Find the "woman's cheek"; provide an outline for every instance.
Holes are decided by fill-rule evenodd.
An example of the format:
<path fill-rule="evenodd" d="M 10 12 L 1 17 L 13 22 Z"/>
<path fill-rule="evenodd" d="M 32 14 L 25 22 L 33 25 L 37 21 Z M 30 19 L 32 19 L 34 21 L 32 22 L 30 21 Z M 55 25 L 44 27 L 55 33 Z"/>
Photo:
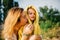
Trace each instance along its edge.
<path fill-rule="evenodd" d="M 29 19 L 31 19 L 32 15 L 29 15 Z"/>
<path fill-rule="evenodd" d="M 25 25 L 27 23 L 27 19 L 25 19 L 24 23 L 25 21 Z"/>
<path fill-rule="evenodd" d="M 29 19 L 32 15 L 29 14 Z"/>
<path fill-rule="evenodd" d="M 27 20 L 25 19 L 23 19 L 22 23 L 25 25 L 27 22 Z"/>

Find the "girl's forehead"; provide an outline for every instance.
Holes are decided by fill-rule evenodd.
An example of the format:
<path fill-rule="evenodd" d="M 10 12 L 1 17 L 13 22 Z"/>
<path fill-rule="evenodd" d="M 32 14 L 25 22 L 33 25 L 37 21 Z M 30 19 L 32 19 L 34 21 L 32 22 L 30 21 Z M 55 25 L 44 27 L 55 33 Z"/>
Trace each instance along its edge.
<path fill-rule="evenodd" d="M 35 10 L 31 9 L 29 9 L 28 12 L 35 12 Z"/>

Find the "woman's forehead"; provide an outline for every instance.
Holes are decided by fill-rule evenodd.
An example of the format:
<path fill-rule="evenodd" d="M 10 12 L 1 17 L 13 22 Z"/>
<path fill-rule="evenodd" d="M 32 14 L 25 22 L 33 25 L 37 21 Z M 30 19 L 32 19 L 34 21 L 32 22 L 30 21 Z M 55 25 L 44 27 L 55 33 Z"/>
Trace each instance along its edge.
<path fill-rule="evenodd" d="M 36 12 L 32 9 L 29 9 L 28 12 L 32 12 L 34 13 Z"/>

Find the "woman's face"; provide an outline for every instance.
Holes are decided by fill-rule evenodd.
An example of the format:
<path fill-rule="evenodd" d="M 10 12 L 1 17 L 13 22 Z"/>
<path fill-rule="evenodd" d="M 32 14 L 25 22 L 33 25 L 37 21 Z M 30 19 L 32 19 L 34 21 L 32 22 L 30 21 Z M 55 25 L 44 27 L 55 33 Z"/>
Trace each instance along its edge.
<path fill-rule="evenodd" d="M 25 25 L 27 22 L 27 20 L 25 12 L 23 12 L 20 17 L 20 21 L 21 25 Z"/>
<path fill-rule="evenodd" d="M 33 9 L 29 9 L 28 11 L 28 15 L 31 21 L 34 21 L 35 19 L 35 11 Z"/>

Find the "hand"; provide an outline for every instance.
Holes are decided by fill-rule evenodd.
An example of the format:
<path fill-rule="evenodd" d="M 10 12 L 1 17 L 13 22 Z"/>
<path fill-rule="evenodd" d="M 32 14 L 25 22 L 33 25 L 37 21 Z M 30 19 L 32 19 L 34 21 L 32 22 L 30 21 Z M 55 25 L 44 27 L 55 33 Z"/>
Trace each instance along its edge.
<path fill-rule="evenodd" d="M 28 25 L 24 27 L 23 33 L 26 34 L 32 34 L 34 28 L 33 25 L 29 24 Z"/>

